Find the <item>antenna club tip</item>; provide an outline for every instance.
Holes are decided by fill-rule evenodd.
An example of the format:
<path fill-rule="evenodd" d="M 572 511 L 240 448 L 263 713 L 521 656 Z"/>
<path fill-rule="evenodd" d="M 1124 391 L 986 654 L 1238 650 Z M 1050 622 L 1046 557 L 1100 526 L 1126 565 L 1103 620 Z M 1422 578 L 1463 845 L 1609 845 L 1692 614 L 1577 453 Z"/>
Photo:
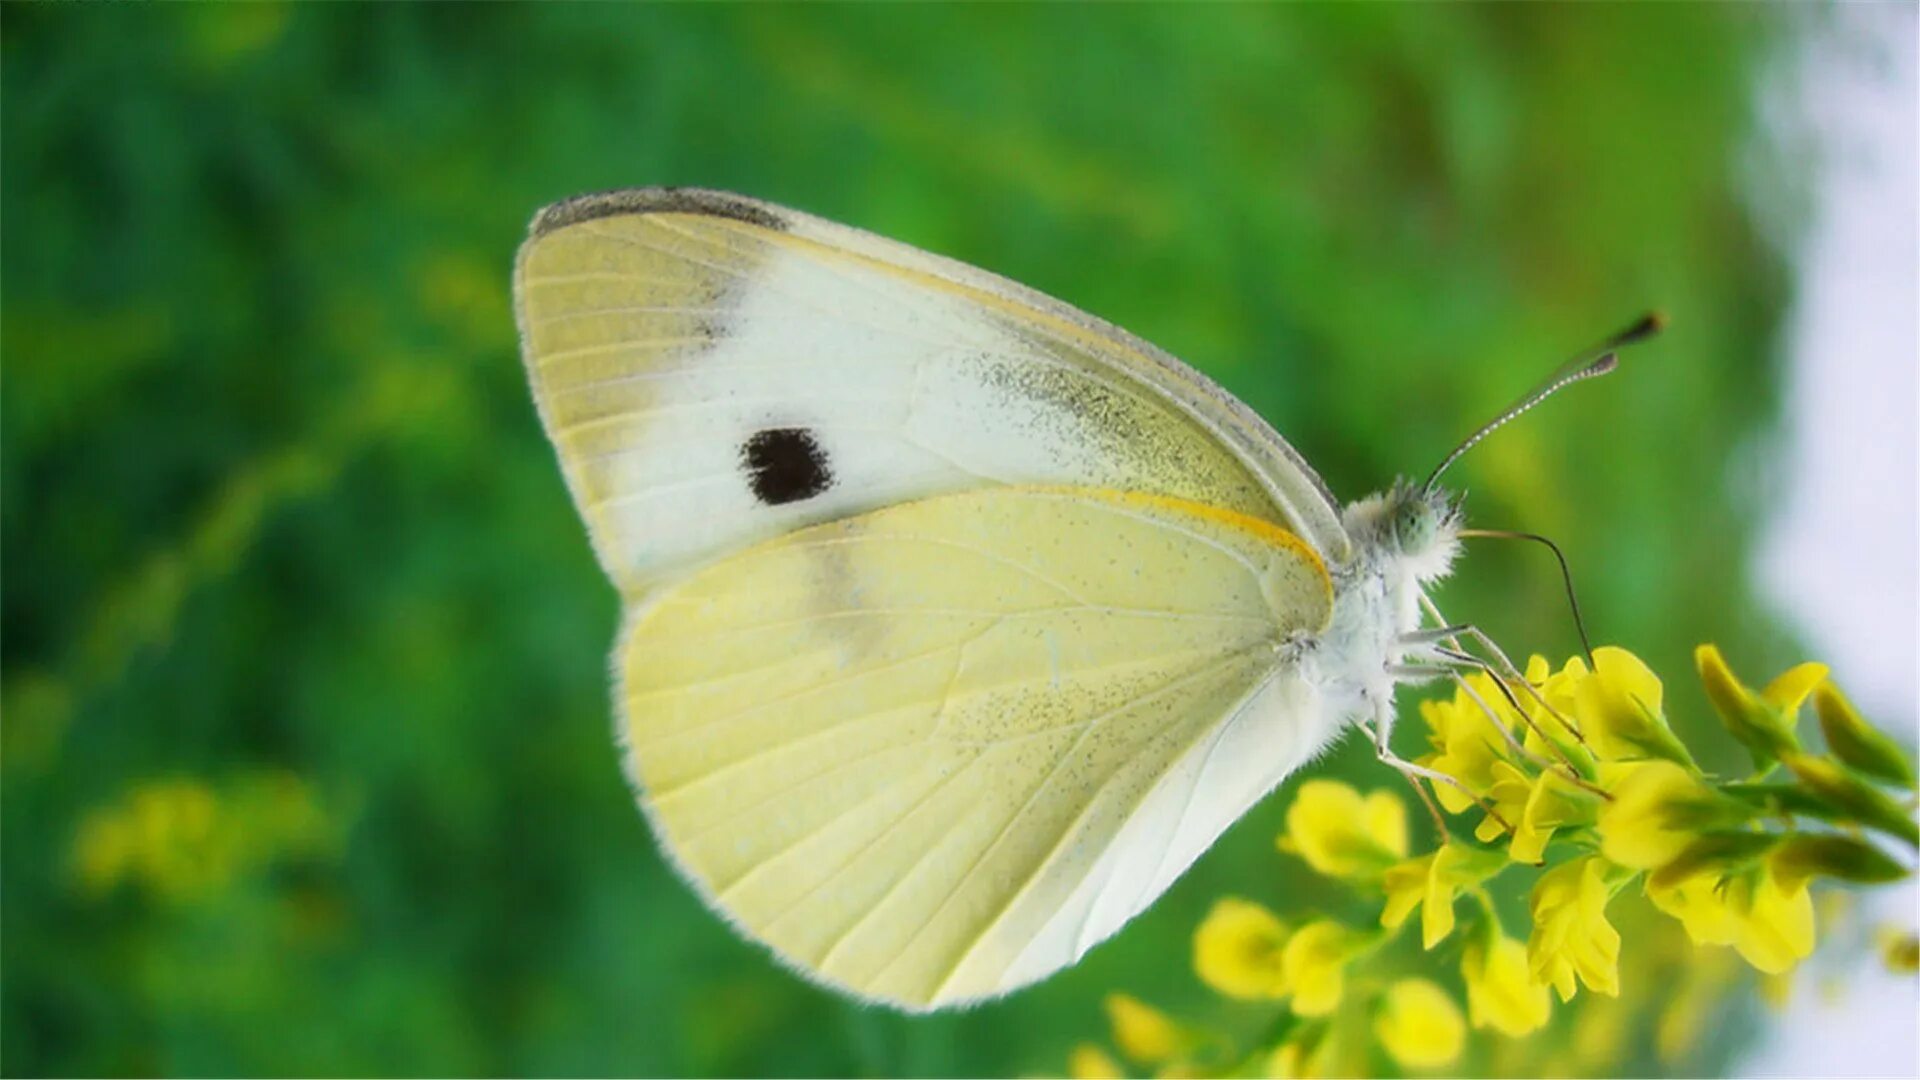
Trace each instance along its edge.
<path fill-rule="evenodd" d="M 1667 317 L 1663 312 L 1656 310 L 1647 314 L 1630 326 L 1607 341 L 1603 348 L 1612 349 L 1638 343 L 1654 336 L 1663 331 L 1667 324 Z"/>

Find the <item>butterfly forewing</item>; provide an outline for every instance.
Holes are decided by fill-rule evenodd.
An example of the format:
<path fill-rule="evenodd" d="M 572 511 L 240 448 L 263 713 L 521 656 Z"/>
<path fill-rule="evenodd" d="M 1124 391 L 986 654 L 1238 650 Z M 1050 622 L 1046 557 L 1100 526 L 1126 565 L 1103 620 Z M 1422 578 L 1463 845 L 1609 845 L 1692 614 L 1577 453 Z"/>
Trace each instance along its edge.
<path fill-rule="evenodd" d="M 694 564 L 790 529 L 933 494 L 1003 484 L 1070 483 L 1178 496 L 1286 525 L 1329 559 L 1344 558 L 1346 538 L 1319 481 L 1257 418 L 1191 369 L 1102 322 L 990 274 L 804 215 L 722 194 L 653 190 L 576 200 L 543 213 L 520 255 L 515 286 L 525 354 L 537 402 L 605 568 L 630 596 Z"/>

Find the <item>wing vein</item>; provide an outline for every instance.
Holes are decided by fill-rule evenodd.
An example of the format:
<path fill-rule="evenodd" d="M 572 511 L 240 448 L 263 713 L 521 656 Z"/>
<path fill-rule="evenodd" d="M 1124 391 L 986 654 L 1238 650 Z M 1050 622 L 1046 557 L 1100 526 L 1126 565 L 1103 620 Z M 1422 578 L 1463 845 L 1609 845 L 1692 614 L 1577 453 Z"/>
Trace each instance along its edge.
<path fill-rule="evenodd" d="M 914 932 L 908 945 L 873 978 L 876 985 L 907 955 L 929 926 L 936 922 L 964 889 L 987 859 L 1000 847 L 1015 826 L 1030 810 L 1068 761 L 1072 759 L 1089 735 L 1104 722 L 1117 714 L 1173 692 L 1205 676 L 1213 674 L 1250 650 L 1240 649 L 1228 654 L 1148 693 L 1134 697 L 1091 718 L 1084 729 L 1058 758 L 1021 805 L 974 860 L 945 898 Z M 928 855 L 938 849 L 936 845 L 928 849 Z"/>

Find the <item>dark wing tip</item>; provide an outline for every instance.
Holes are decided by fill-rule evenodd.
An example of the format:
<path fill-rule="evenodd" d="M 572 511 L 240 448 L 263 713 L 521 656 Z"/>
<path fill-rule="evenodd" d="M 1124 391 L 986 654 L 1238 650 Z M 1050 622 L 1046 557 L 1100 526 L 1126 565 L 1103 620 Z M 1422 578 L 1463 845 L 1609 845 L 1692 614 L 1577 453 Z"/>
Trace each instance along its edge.
<path fill-rule="evenodd" d="M 653 213 L 683 213 L 725 218 L 777 231 L 787 231 L 788 221 L 776 207 L 737 194 L 698 188 L 676 187 L 644 187 L 583 194 L 547 206 L 536 214 L 529 228 L 529 238 L 536 238 L 566 226 L 616 216 Z"/>

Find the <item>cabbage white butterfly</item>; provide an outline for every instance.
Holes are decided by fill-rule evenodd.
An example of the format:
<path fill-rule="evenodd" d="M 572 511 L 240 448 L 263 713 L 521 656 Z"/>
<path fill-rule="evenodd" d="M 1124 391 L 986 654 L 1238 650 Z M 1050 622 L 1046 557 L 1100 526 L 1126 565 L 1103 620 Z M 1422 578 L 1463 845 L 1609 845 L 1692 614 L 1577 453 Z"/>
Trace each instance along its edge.
<path fill-rule="evenodd" d="M 1402 482 L 1342 509 L 1306 462 L 1258 416 L 1198 372 L 1112 325 L 985 271 L 790 210 L 721 192 L 653 188 L 578 197 L 540 211 L 516 260 L 515 306 L 533 395 L 600 563 L 623 596 L 624 621 L 613 655 L 618 735 L 641 806 L 672 862 L 714 910 L 803 975 L 862 998 L 922 1011 L 1004 994 L 1069 965 L 1151 903 L 1244 811 L 1353 723 L 1369 730 L 1383 759 L 1418 773 L 1387 749 L 1394 685 L 1482 664 L 1445 644 L 1466 628 L 1421 629 L 1425 588 L 1448 573 L 1463 531 L 1457 503 L 1433 484 Z M 1612 354 L 1580 361 L 1460 447 L 1567 383 L 1610 369 Z M 1608 343 L 1615 347 L 1651 331 L 1651 320 Z"/>

